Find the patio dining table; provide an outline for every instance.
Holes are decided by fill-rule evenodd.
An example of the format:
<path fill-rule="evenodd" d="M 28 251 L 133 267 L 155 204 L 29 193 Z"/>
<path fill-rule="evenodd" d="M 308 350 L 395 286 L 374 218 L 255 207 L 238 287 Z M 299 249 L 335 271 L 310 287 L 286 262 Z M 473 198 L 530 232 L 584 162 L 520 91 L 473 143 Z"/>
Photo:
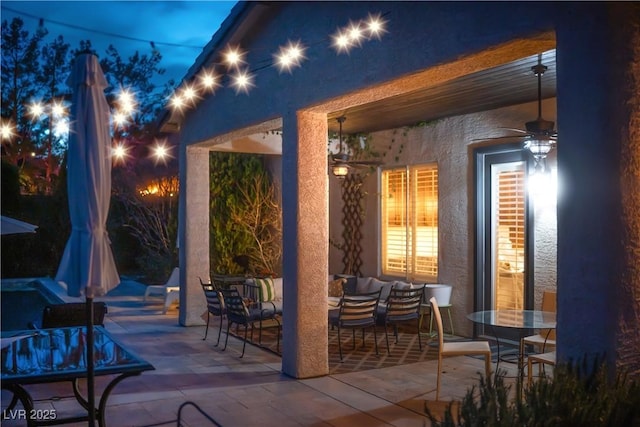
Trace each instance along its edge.
<path fill-rule="evenodd" d="M 518 360 L 518 390 L 520 392 L 523 378 L 525 350 L 522 338 L 529 333 L 531 329 L 556 329 L 556 313 L 537 310 L 485 310 L 471 313 L 467 315 L 468 319 L 475 323 L 491 326 L 494 331 L 494 335 L 498 344 L 498 354 L 499 352 L 499 341 L 494 327 L 499 327 L 515 329 L 519 330 Z"/>
<path fill-rule="evenodd" d="M 42 329 L 35 331 L 19 331 L 10 336 L 2 336 L 3 346 L 1 353 L 1 387 L 13 393 L 9 407 L 3 410 L 3 417 L 14 418 L 24 420 L 28 426 L 64 424 L 89 420 L 89 414 L 60 419 L 55 409 L 36 409 L 31 395 L 25 387 L 29 385 L 71 381 L 76 401 L 87 411 L 89 407 L 87 400 L 81 393 L 78 383 L 80 379 L 87 377 L 86 342 L 86 327 L 68 327 L 66 328 Z M 102 394 L 95 412 L 98 423 L 101 427 L 106 426 L 105 413 L 108 397 L 118 383 L 127 378 L 155 368 L 126 348 L 114 338 L 103 327 L 95 326 L 94 337 L 95 376 L 116 375 L 107 385 Z M 14 410 L 19 400 L 22 404 L 23 410 Z"/>

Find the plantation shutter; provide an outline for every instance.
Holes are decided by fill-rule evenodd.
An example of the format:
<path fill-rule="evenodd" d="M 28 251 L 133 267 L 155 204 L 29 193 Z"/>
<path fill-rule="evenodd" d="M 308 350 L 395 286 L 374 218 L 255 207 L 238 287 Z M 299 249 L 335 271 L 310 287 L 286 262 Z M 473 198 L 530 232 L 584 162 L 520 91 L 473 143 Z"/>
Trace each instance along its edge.
<path fill-rule="evenodd" d="M 523 280 L 525 252 L 525 176 L 523 164 L 518 164 L 515 168 L 500 171 L 497 176 L 497 204 L 496 208 L 497 232 L 496 259 L 498 264 L 497 269 L 499 274 L 496 285 L 495 302 L 496 309 L 522 309 L 524 305 L 523 286 Z"/>
<path fill-rule="evenodd" d="M 437 279 L 438 251 L 438 183 L 437 166 L 428 165 L 389 170 L 382 172 L 382 274 L 393 276 L 401 276 L 411 280 L 418 279 Z"/>

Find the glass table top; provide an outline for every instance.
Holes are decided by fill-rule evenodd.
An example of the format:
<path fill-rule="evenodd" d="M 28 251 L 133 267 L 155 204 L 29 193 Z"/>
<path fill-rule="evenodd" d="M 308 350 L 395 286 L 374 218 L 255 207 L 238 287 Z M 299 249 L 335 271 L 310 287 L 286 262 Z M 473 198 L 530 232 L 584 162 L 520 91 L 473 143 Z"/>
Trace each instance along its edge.
<path fill-rule="evenodd" d="M 556 327 L 556 313 L 552 312 L 547 312 L 536 310 L 489 310 L 470 313 L 467 318 L 476 323 L 487 325 L 510 328 L 527 329 L 536 329 L 543 328 L 552 329 Z"/>
<path fill-rule="evenodd" d="M 26 383 L 39 380 L 49 380 L 71 378 L 84 375 L 87 369 L 86 344 L 86 327 L 70 327 L 68 328 L 44 329 L 33 331 L 23 331 L 26 335 L 15 337 L 9 340 L 3 338 L 3 347 L 1 351 L 1 377 L 2 381 Z M 152 370 L 153 366 L 126 349 L 101 327 L 95 326 L 94 331 L 94 345 L 95 371 L 96 375 Z"/>

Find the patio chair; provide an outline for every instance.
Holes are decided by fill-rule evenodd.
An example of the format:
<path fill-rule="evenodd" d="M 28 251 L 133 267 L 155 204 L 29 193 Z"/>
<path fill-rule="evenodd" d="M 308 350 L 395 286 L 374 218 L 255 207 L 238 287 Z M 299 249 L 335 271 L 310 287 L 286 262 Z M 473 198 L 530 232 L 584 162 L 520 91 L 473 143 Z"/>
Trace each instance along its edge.
<path fill-rule="evenodd" d="M 163 285 L 151 285 L 147 286 L 143 299 L 145 303 L 149 295 L 154 294 L 162 294 L 165 298 L 163 314 L 165 314 L 172 303 L 179 300 L 180 284 L 180 274 L 179 267 L 175 267 L 166 283 Z"/>
<path fill-rule="evenodd" d="M 540 353 L 544 353 L 549 349 L 555 348 L 556 343 L 555 336 L 555 329 L 542 329 L 536 334 L 527 336 L 523 338 L 523 345 L 530 345 L 536 348 Z M 542 305 L 542 311 L 555 313 L 557 311 L 556 292 L 544 290 L 543 294 Z"/>
<path fill-rule="evenodd" d="M 542 374 L 545 363 L 552 366 L 556 366 L 556 351 L 546 353 L 536 354 L 529 355 L 527 359 L 528 375 L 528 383 L 531 383 L 533 374 L 533 364 L 536 363 L 541 365 L 539 370 L 539 374 Z"/>
<path fill-rule="evenodd" d="M 491 373 L 491 351 L 488 341 L 482 341 L 450 342 L 444 342 L 444 334 L 441 314 L 435 297 L 431 297 L 430 300 L 432 314 L 435 316 L 438 332 L 438 368 L 437 377 L 436 400 L 439 401 L 442 367 L 442 357 L 466 355 L 479 355 L 484 356 L 485 364 L 485 375 L 488 379 Z"/>
<path fill-rule="evenodd" d="M 236 324 L 236 333 L 241 324 L 244 328 L 243 348 L 240 358 L 244 356 L 246 346 L 248 329 L 251 328 L 251 340 L 253 340 L 253 330 L 255 327 L 255 323 L 259 323 L 260 336 L 259 341 L 261 344 L 262 328 L 267 326 L 267 321 L 269 322 L 268 327 L 278 327 L 277 336 L 277 342 L 276 351 L 279 352 L 279 347 L 281 328 L 281 324 L 276 315 L 275 312 L 261 309 L 249 301 L 244 299 L 236 288 L 227 288 L 220 291 L 224 301 L 227 319 L 227 334 L 223 350 L 226 350 L 231 324 Z"/>
<path fill-rule="evenodd" d="M 394 326 L 395 343 L 398 344 L 398 325 L 404 323 L 415 322 L 419 345 L 420 350 L 422 350 L 420 327 L 420 308 L 424 291 L 424 286 L 417 288 L 400 289 L 392 288 L 382 315 L 378 319 L 378 324 L 384 325 L 387 351 L 390 356 L 388 333 L 388 326 Z"/>
<path fill-rule="evenodd" d="M 353 348 L 355 351 L 355 329 L 362 329 L 362 342 L 363 348 L 365 341 L 365 329 L 369 327 L 373 327 L 376 355 L 379 355 L 377 343 L 376 324 L 376 317 L 379 298 L 382 290 L 375 291 L 377 292 L 354 294 L 345 294 L 341 299 L 339 310 L 330 310 L 329 315 L 329 322 L 331 326 L 338 328 L 338 344 L 341 363 L 343 361 L 343 357 L 341 345 L 341 329 L 352 329 L 353 341 Z"/>
<path fill-rule="evenodd" d="M 41 325 L 39 328 L 35 323 L 30 323 L 31 329 L 41 329 L 57 328 L 79 326 L 87 326 L 87 306 L 85 302 L 73 303 L 56 304 L 45 306 L 43 310 Z M 94 325 L 103 326 L 105 316 L 107 312 L 107 305 L 103 302 L 93 302 L 93 318 Z"/>
<path fill-rule="evenodd" d="M 216 316 L 220 317 L 218 336 L 215 346 L 219 345 L 220 338 L 222 329 L 222 325 L 225 314 L 225 306 L 221 291 L 212 284 L 203 282 L 202 278 L 198 278 L 202 287 L 207 301 L 207 321 L 205 333 L 203 340 L 206 340 L 208 332 L 210 317 L 212 316 Z"/>

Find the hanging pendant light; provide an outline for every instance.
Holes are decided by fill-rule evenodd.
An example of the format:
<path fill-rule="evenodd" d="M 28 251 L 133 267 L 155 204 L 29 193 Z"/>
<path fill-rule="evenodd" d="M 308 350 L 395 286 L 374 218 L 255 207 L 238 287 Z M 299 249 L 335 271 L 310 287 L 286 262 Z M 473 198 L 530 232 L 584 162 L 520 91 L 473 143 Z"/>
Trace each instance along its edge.
<path fill-rule="evenodd" d="M 349 170 L 346 162 L 348 159 L 348 155 L 342 151 L 342 125 L 346 119 L 345 115 L 336 119 L 339 124 L 339 152 L 333 156 L 333 162 L 332 171 L 333 175 L 340 179 L 344 179 L 348 174 Z"/>
<path fill-rule="evenodd" d="M 557 133 L 554 129 L 554 122 L 542 119 L 542 103 L 541 80 L 542 76 L 548 68 L 539 61 L 538 64 L 531 68 L 538 80 L 538 119 L 526 123 L 526 129 L 529 134 L 524 141 L 524 148 L 530 151 L 534 157 L 537 166 L 540 165 L 544 168 L 544 160 L 555 145 L 557 141 Z"/>

